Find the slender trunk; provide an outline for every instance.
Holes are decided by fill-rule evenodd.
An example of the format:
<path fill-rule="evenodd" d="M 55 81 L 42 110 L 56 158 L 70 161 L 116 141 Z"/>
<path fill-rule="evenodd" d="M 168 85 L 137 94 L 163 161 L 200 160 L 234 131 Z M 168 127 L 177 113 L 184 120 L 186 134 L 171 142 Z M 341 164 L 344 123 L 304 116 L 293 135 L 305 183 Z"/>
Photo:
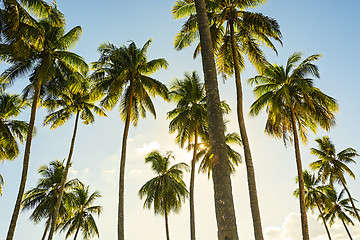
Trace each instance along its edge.
<path fill-rule="evenodd" d="M 55 230 L 57 220 L 61 203 L 65 187 L 65 185 L 70 166 L 71 166 L 71 161 L 74 148 L 76 135 L 78 126 L 78 122 L 80 113 L 81 112 L 77 111 L 75 121 L 75 125 L 71 142 L 70 149 L 67 160 L 65 168 L 63 178 L 62 176 L 61 183 L 59 193 L 56 204 L 52 219 L 52 221 L 50 231 L 48 238 L 48 240 L 52 240 Z"/>
<path fill-rule="evenodd" d="M 195 0 L 198 26 L 200 36 L 201 52 L 206 91 L 207 106 L 210 142 L 211 148 L 214 154 L 213 161 L 213 171 L 212 175 L 213 179 L 214 193 L 215 209 L 219 240 L 238 240 L 235 212 L 233 200 L 230 173 L 230 168 L 228 164 L 228 159 L 225 141 L 224 127 L 220 102 L 216 70 L 210 32 L 205 4 L 204 0 Z"/>
<path fill-rule="evenodd" d="M 323 221 L 323 223 L 325 227 L 329 240 L 333 240 L 331 238 L 330 232 L 328 228 L 327 224 L 322 211 L 321 208 L 317 202 L 316 203 L 317 207 L 320 213 L 320 215 Z"/>
<path fill-rule="evenodd" d="M 247 174 L 247 178 L 248 188 L 250 200 L 250 206 L 252 215 L 253 223 L 254 234 L 256 240 L 264 240 L 262 229 L 261 219 L 258 201 L 256 185 L 255 174 L 253 163 L 252 159 L 250 146 L 246 130 L 245 122 L 243 112 L 243 105 L 242 86 L 241 82 L 239 62 L 236 47 L 234 27 L 232 22 L 230 22 L 230 29 L 231 39 L 232 53 L 234 65 L 235 79 L 236 84 L 237 102 L 237 114 L 240 133 L 243 145 L 245 161 Z"/>
<path fill-rule="evenodd" d="M 341 220 L 346 231 L 348 235 L 350 240 L 353 240 L 349 230 L 346 225 L 346 223 L 342 220 Z"/>
<path fill-rule="evenodd" d="M 295 117 L 293 110 L 291 110 L 291 118 L 293 130 L 294 140 L 295 152 L 297 169 L 298 177 L 299 190 L 300 208 L 301 218 L 302 236 L 303 240 L 310 240 L 309 235 L 307 218 L 305 200 L 305 190 L 304 183 L 302 166 L 300 153 L 300 149 L 298 136 L 296 124 Z"/>
<path fill-rule="evenodd" d="M 166 239 L 169 240 L 170 240 L 169 233 L 168 218 L 168 214 L 166 206 L 166 201 L 165 204 L 165 223 L 166 235 Z"/>
<path fill-rule="evenodd" d="M 45 240 L 48 229 L 50 226 L 51 220 L 51 216 L 49 216 L 49 218 L 46 224 L 46 226 L 41 240 Z"/>
<path fill-rule="evenodd" d="M 118 240 L 124 240 L 124 188 L 125 168 L 126 152 L 127 144 L 127 140 L 129 129 L 131 117 L 132 99 L 132 94 L 133 93 L 129 94 L 129 103 L 127 111 L 127 115 L 126 117 L 124 130 L 122 142 L 121 158 L 120 163 L 119 184 L 119 194 L 118 213 Z M 132 91 L 131 88 L 130 91 Z"/>
<path fill-rule="evenodd" d="M 356 207 L 353 201 L 353 197 L 352 199 L 350 192 L 347 187 L 346 184 L 342 178 L 340 178 L 340 180 L 344 188 L 347 193 L 350 200 L 351 204 L 356 216 L 360 223 L 360 217 Z"/>
<path fill-rule="evenodd" d="M 73 240 L 76 240 L 77 237 L 81 226 L 81 219 L 79 225 L 77 229 Z"/>
<path fill-rule="evenodd" d="M 195 220 L 194 193 L 195 173 L 195 167 L 197 150 L 198 140 L 198 131 L 197 126 L 195 126 L 194 147 L 193 154 L 193 158 L 191 164 L 191 169 L 190 188 L 190 224 L 191 240 L 195 240 L 196 239 L 195 234 Z"/>
<path fill-rule="evenodd" d="M 20 183 L 19 190 L 16 201 L 9 227 L 6 240 L 13 240 L 16 224 L 20 210 L 22 200 L 25 188 L 27 177 L 29 164 L 30 152 L 33 134 L 35 121 L 36 112 L 37 106 L 39 99 L 41 85 L 41 81 L 39 78 L 36 82 L 32 105 L 28 131 L 26 140 L 24 156 L 23 163 L 22 175 Z"/>

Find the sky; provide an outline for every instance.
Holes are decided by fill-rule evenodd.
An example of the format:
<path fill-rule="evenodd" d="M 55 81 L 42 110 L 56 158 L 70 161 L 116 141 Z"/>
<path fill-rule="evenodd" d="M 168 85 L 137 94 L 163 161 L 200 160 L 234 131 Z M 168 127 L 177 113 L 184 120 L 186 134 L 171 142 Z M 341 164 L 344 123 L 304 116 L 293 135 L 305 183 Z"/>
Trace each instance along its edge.
<path fill-rule="evenodd" d="M 360 18 L 358 12 L 360 1 L 346 0 L 340 4 L 336 1 L 320 0 L 314 1 L 268 0 L 266 5 L 250 10 L 260 12 L 277 20 L 283 35 L 283 46 L 276 44 L 278 55 L 264 48 L 268 61 L 283 65 L 291 54 L 300 50 L 305 57 L 315 53 L 323 54 L 318 62 L 321 78 L 314 84 L 327 94 L 337 99 L 340 109 L 336 116 L 336 126 L 328 132 L 320 130 L 315 134 L 310 133 L 307 145 L 301 145 L 303 168 L 309 169 L 308 165 L 317 159 L 310 154 L 309 148 L 316 147 L 315 138 L 328 135 L 335 144 L 338 152 L 350 146 L 360 151 L 360 144 L 358 138 L 360 134 L 357 92 L 360 86 L 358 71 L 360 50 Z M 171 10 L 174 1 L 150 1 L 78 0 L 74 1 L 58 1 L 57 6 L 66 16 L 68 30 L 79 25 L 83 30 L 82 37 L 73 51 L 84 57 L 88 64 L 100 58 L 96 48 L 103 42 L 109 42 L 118 46 L 127 45 L 130 39 L 140 48 L 149 39 L 153 40 L 148 50 L 148 59 L 165 58 L 169 64 L 168 69 L 159 71 L 151 76 L 168 85 L 174 78 L 182 78 L 185 72 L 196 71 L 202 75 L 201 59 L 192 60 L 193 47 L 180 51 L 173 50 L 173 39 L 185 20 L 173 20 Z M 261 217 L 265 240 L 301 240 L 298 200 L 292 194 L 297 187 L 295 182 L 296 170 L 294 151 L 291 145 L 284 146 L 283 142 L 264 133 L 266 116 L 264 112 L 257 117 L 245 116 L 255 169 Z M 143 200 L 139 199 L 137 192 L 143 184 L 154 176 L 149 165 L 145 165 L 144 156 L 155 148 L 162 152 L 173 151 L 177 162 L 190 162 L 191 154 L 179 148 L 174 140 L 176 134 L 169 134 L 166 113 L 176 106 L 172 103 L 164 102 L 156 97 L 154 101 L 157 113 L 156 120 L 149 113 L 146 119 L 141 119 L 137 127 L 130 127 L 128 143 L 125 182 L 125 239 L 165 239 L 164 219 L 161 215 L 154 216 L 153 210 L 143 209 Z M 99 190 L 103 197 L 95 203 L 104 207 L 103 215 L 96 219 L 102 240 L 116 238 L 118 190 L 117 186 L 123 124 L 119 116 L 118 108 L 114 108 L 106 117 L 97 117 L 95 124 L 79 126 L 69 179 L 78 178 L 94 191 Z M 74 123 L 74 117 L 64 126 L 54 130 L 42 124 L 47 109 L 39 108 L 36 120 L 37 133 L 33 140 L 26 191 L 37 185 L 39 167 L 57 159 L 62 160 L 67 157 Z M 196 176 L 195 191 L 196 239 L 216 240 L 217 233 L 213 200 L 212 181 L 200 173 Z M 20 182 L 23 154 L 13 161 L 0 164 L 0 171 L 6 182 L 0 201 L 0 239 L 5 239 Z M 243 240 L 254 239 L 253 235 L 245 168 L 243 163 L 232 177 L 233 192 L 239 238 Z M 189 239 L 189 202 L 185 201 L 180 214 L 169 216 L 171 240 Z M 29 232 L 33 239 L 41 238 L 45 226 L 43 222 L 35 224 L 28 219 L 30 211 L 20 213 L 15 234 L 15 240 L 29 239 Z M 221 98 L 227 101 L 233 110 L 226 118 L 230 121 L 229 132 L 239 132 L 236 122 L 234 81 L 231 77 L 226 81 L 219 80 Z M 258 74 L 248 63 L 242 75 L 243 83 L 245 114 L 255 99 L 251 87 L 244 81 Z M 319 240 L 327 239 L 323 225 L 316 220 L 317 215 L 308 212 L 310 239 Z M 334 239 L 339 240 L 348 239 L 342 223 L 336 223 L 329 229 Z M 360 199 L 359 180 L 347 179 L 350 190 L 355 198 Z M 20 93 L 29 80 L 25 78 L 17 81 L 9 91 Z M 356 225 L 350 228 L 354 240 L 360 240 L 360 224 L 355 221 Z M 360 164 L 350 166 L 356 176 L 360 178 Z M 54 240 L 64 239 L 64 232 L 55 235 Z M 29 119 L 29 109 L 20 116 L 25 120 Z M 190 175 L 185 173 L 184 179 L 188 186 Z M 5 69 L 5 65 L 1 63 L 0 68 Z"/>

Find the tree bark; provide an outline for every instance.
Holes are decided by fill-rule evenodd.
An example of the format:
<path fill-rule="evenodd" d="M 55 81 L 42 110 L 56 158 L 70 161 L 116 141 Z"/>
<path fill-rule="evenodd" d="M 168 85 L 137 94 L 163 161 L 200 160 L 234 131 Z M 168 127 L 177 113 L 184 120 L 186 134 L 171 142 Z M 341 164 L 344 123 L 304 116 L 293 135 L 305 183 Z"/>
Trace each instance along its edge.
<path fill-rule="evenodd" d="M 167 240 L 170 240 L 169 233 L 168 219 L 168 215 L 166 205 L 166 200 L 165 202 L 165 223 L 166 237 Z"/>
<path fill-rule="evenodd" d="M 360 217 L 356 207 L 354 203 L 351 195 L 350 192 L 347 187 L 346 184 L 342 178 L 339 178 L 344 188 L 347 193 L 350 200 L 351 204 L 356 216 L 360 223 Z"/>
<path fill-rule="evenodd" d="M 198 140 L 198 130 L 196 126 L 195 125 L 194 147 L 193 154 L 193 158 L 191 164 L 191 168 L 190 187 L 190 228 L 191 240 L 195 240 L 196 239 L 195 234 L 195 214 L 194 193 L 195 173 L 195 167 L 197 150 Z"/>
<path fill-rule="evenodd" d="M 126 155 L 127 141 L 131 117 L 132 99 L 132 93 L 130 93 L 129 96 L 129 102 L 125 124 L 122 142 L 122 147 L 120 164 L 119 183 L 119 194 L 118 213 L 118 240 L 124 240 L 124 190 L 125 168 Z M 131 88 L 129 92 L 132 92 Z"/>
<path fill-rule="evenodd" d="M 225 141 L 224 127 L 220 102 L 216 70 L 207 15 L 206 14 L 206 9 L 204 0 L 195 0 L 197 19 L 200 36 L 201 51 L 206 93 L 210 143 L 211 147 L 214 154 L 213 159 L 213 172 L 212 174 L 214 190 L 215 209 L 219 240 L 238 240 L 235 212 L 233 200 L 230 173 L 230 168 L 228 164 L 228 159 Z"/>
<path fill-rule="evenodd" d="M 306 210 L 305 199 L 305 191 L 303 173 L 301 160 L 300 151 L 299 141 L 298 136 L 297 129 L 294 112 L 295 111 L 291 110 L 291 118 L 293 131 L 294 139 L 295 154 L 296 160 L 297 170 L 299 182 L 298 180 L 299 189 L 300 209 L 301 218 L 302 236 L 303 240 L 310 240 L 309 236 L 308 225 Z"/>
<path fill-rule="evenodd" d="M 318 209 L 320 213 L 320 215 L 323 221 L 323 223 L 325 227 L 329 240 L 333 240 L 331 238 L 330 232 L 326 223 L 326 220 L 325 219 L 322 211 L 321 208 L 317 202 L 316 204 Z"/>
<path fill-rule="evenodd" d="M 342 220 L 341 220 L 346 231 L 348 235 L 350 240 L 353 240 L 349 230 L 346 225 L 346 223 Z"/>
<path fill-rule="evenodd" d="M 35 121 L 37 106 L 39 99 L 41 85 L 41 81 L 39 78 L 36 82 L 32 105 L 28 131 L 27 134 L 23 164 L 22 175 L 20 183 L 19 190 L 16 201 L 9 227 L 6 240 L 13 240 L 16 224 L 20 210 L 23 196 L 26 184 L 29 164 L 30 153 L 33 134 L 34 129 Z"/>
<path fill-rule="evenodd" d="M 52 240 L 55 230 L 57 220 L 60 207 L 65 187 L 65 185 L 70 166 L 71 166 L 71 161 L 74 148 L 77 130 L 78 126 L 78 122 L 80 113 L 81 112 L 77 111 L 75 120 L 75 124 L 73 132 L 73 134 L 71 142 L 70 149 L 67 160 L 63 177 L 62 176 L 61 183 L 59 193 L 56 204 L 55 209 L 53 214 L 51 226 L 48 238 L 48 240 Z"/>
<path fill-rule="evenodd" d="M 262 229 L 261 219 L 258 201 L 256 185 L 255 173 L 252 159 L 251 150 L 248 137 L 247 135 L 244 117 L 243 110 L 243 101 L 242 86 L 240 72 L 239 62 L 237 52 L 233 22 L 230 21 L 230 29 L 232 52 L 233 60 L 234 64 L 235 80 L 236 84 L 237 104 L 237 114 L 240 133 L 243 145 L 244 153 L 247 175 L 247 179 L 250 202 L 250 206 L 252 215 L 253 223 L 254 235 L 256 240 L 264 240 Z"/>

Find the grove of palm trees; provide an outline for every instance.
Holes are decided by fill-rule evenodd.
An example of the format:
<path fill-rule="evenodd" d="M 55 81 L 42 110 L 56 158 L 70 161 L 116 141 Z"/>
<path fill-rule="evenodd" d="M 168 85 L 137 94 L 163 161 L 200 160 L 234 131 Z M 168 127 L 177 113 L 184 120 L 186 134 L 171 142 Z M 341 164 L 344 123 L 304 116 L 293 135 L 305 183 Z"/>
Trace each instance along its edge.
<path fill-rule="evenodd" d="M 360 84 L 357 72 L 360 32 L 356 1 L 341 7 L 332 2 L 316 1 L 213 0 L 135 1 L 91 1 L 3 0 L 0 7 L 0 239 L 12 240 L 31 239 L 53 240 L 66 239 L 128 239 L 291 240 L 360 240 L 359 135 L 359 113 L 356 95 Z"/>

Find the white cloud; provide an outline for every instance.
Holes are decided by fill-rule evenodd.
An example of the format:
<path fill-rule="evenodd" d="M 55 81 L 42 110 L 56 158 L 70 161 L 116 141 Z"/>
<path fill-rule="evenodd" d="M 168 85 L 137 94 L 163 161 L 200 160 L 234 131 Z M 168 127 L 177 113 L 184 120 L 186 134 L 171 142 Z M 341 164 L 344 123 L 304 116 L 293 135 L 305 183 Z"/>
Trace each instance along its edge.
<path fill-rule="evenodd" d="M 264 232 L 264 236 L 266 240 L 300 240 L 302 235 L 301 234 L 301 230 L 300 215 L 296 213 L 289 213 L 280 227 L 276 226 L 270 226 L 265 228 Z M 319 220 L 317 222 L 317 216 L 313 214 L 308 214 L 308 221 L 310 236 L 311 240 L 327 240 L 328 238 L 324 227 Z M 342 224 L 336 223 L 330 229 L 330 233 L 333 239 L 340 240 L 344 240 L 349 239 Z M 359 224 L 354 225 L 349 227 L 351 233 L 354 240 L 360 240 L 360 233 Z"/>
<path fill-rule="evenodd" d="M 76 176 L 78 175 L 78 171 L 72 168 L 70 168 L 69 171 L 71 175 Z"/>
<path fill-rule="evenodd" d="M 137 176 L 141 175 L 143 171 L 138 169 L 133 169 L 130 171 L 130 175 L 133 176 Z"/>
<path fill-rule="evenodd" d="M 142 144 L 144 145 L 140 148 L 136 148 L 136 151 L 139 153 L 146 153 L 146 154 L 154 150 L 156 150 L 160 148 L 160 144 L 157 141 L 153 141 L 148 144 Z"/>

